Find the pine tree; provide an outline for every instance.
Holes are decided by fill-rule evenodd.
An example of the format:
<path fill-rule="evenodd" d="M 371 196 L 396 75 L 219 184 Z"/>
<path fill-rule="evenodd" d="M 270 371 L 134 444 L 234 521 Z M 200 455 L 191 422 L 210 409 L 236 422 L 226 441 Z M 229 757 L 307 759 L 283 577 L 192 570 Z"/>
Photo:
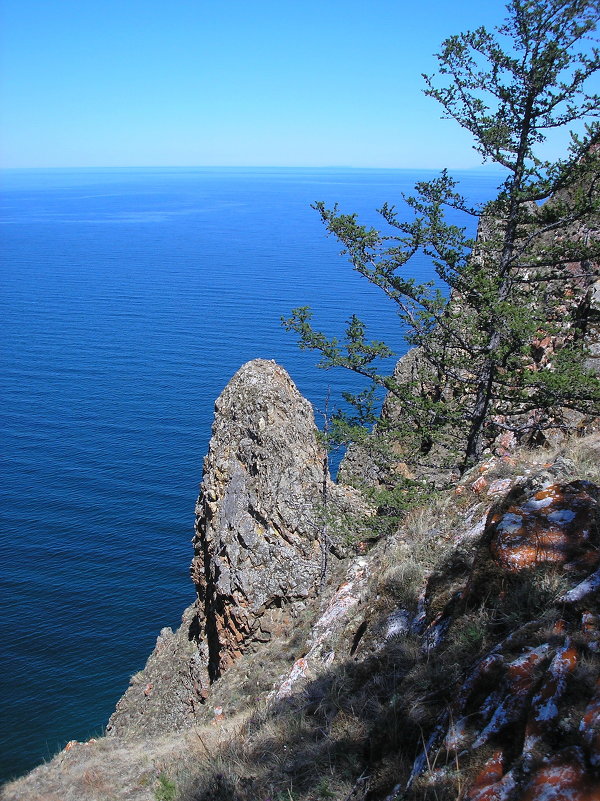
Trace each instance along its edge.
<path fill-rule="evenodd" d="M 365 326 L 355 315 L 350 318 L 343 343 L 313 329 L 309 308 L 296 308 L 283 325 L 299 334 L 301 347 L 322 352 L 321 367 L 342 366 L 369 378 L 397 398 L 404 422 L 399 433 L 407 452 L 426 454 L 434 442 L 454 437 L 455 461 L 463 470 L 479 458 L 484 447 L 503 429 L 531 437 L 557 422 L 558 409 L 572 409 L 587 414 L 600 414 L 600 387 L 596 376 L 585 368 L 585 330 L 571 296 L 583 293 L 598 276 L 600 184 L 600 97 L 587 91 L 588 82 L 600 67 L 600 54 L 592 38 L 600 13 L 598 0 L 510 0 L 506 22 L 492 34 L 483 28 L 451 37 L 442 44 L 437 76 L 425 76 L 426 93 L 441 103 L 446 114 L 472 133 L 475 148 L 485 160 L 499 164 L 508 174 L 496 199 L 482 209 L 469 206 L 446 171 L 433 181 L 418 183 L 414 195 L 405 199 L 413 216 L 402 220 L 392 205 L 381 208 L 384 231 L 361 225 L 356 216 L 315 204 L 329 233 L 338 238 L 355 269 L 378 287 L 396 304 L 409 344 L 419 346 L 421 356 L 410 379 L 399 380 L 378 370 L 379 359 L 391 355 L 385 343 L 367 340 Z M 410 278 L 410 262 L 417 253 L 428 256 L 448 290 L 444 292 Z M 571 132 L 567 156 L 553 163 L 541 155 L 544 141 L 553 131 L 570 129 L 579 125 L 579 133 Z M 449 207 L 480 218 L 478 241 L 470 240 L 461 227 L 447 223 L 444 211 Z M 351 398 L 363 421 L 377 421 L 369 391 Z"/>

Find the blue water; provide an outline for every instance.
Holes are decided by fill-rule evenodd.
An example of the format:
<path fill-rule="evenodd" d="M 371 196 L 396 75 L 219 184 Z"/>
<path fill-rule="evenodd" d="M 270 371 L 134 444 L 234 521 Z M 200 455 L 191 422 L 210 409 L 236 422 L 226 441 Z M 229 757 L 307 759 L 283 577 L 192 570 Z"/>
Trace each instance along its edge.
<path fill-rule="evenodd" d="M 293 337 L 281 328 L 279 318 L 298 305 L 312 305 L 317 323 L 333 334 L 353 310 L 370 322 L 373 337 L 387 339 L 400 354 L 404 348 L 393 309 L 339 257 L 337 242 L 327 238 L 311 202 L 322 199 L 375 221 L 374 207 L 395 200 L 425 174 L 398 170 L 198 169 L 6 171 L 2 176 L 1 381 L 2 403 L 2 609 L 0 639 L 3 647 L 0 769 L 2 778 L 23 772 L 51 755 L 69 739 L 85 739 L 101 731 L 131 675 L 142 667 L 162 626 L 178 626 L 182 609 L 194 599 L 188 575 L 194 507 L 216 397 L 239 366 L 253 357 L 274 358 L 286 367 L 304 394 L 321 407 L 330 383 L 334 395 L 357 386 L 351 376 L 314 370 L 316 355 L 298 351 Z M 477 171 L 462 174 L 462 191 L 475 201 L 490 198 L 499 179 L 496 175 Z M 423 276 L 430 275 L 430 267 L 421 261 L 414 268 Z"/>

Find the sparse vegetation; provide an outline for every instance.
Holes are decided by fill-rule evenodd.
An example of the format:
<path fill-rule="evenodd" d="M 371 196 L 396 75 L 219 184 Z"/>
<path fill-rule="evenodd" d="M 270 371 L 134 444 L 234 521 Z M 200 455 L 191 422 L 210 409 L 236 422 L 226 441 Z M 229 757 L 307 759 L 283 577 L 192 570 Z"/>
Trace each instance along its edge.
<path fill-rule="evenodd" d="M 323 671 L 290 698 L 255 711 L 239 731 L 236 738 L 218 746 L 214 758 L 205 758 L 194 780 L 186 786 L 182 801 L 243 801 L 284 798 L 307 801 L 323 798 L 346 799 L 358 784 L 373 798 L 383 798 L 400 779 L 403 787 L 414 759 L 441 717 L 451 710 L 461 684 L 481 658 L 511 634 L 514 655 L 548 641 L 558 616 L 556 600 L 574 580 L 559 567 L 542 565 L 511 576 L 479 559 L 480 536 L 465 539 L 457 549 L 455 535 L 465 528 L 465 519 L 477 519 L 483 510 L 475 492 L 466 495 L 440 495 L 431 504 L 410 510 L 398 530 L 378 542 L 369 553 L 370 572 L 366 630 L 355 657 L 339 660 L 333 668 Z M 485 747 L 459 761 L 454 751 L 434 751 L 421 776 L 399 797 L 406 801 L 456 801 L 492 752 Z M 424 646 L 423 635 L 411 630 L 385 638 L 386 622 L 392 613 L 404 608 L 414 614 L 427 585 L 428 622 L 450 609 L 447 634 L 434 653 Z M 550 452 L 523 452 L 510 462 L 511 479 L 527 470 L 539 471 L 550 458 Z M 583 661 L 574 680 L 586 698 L 591 694 L 598 666 L 595 657 L 588 665 Z M 505 478 L 506 462 L 491 462 L 485 476 L 496 477 L 495 466 Z M 467 602 L 453 606 L 453 600 L 468 584 L 471 588 Z M 598 439 L 562 447 L 584 453 Z M 556 463 L 570 478 L 573 462 L 560 462 Z M 581 455 L 575 474 L 586 468 L 587 458 Z"/>
<path fill-rule="evenodd" d="M 416 465 L 436 454 L 437 463 L 466 470 L 480 459 L 485 447 L 503 432 L 512 432 L 523 440 L 542 437 L 563 408 L 597 416 L 600 411 L 600 389 L 593 373 L 586 366 L 585 324 L 567 299 L 574 283 L 570 268 L 576 262 L 587 282 L 598 276 L 598 237 L 588 234 L 597 224 L 600 126 L 596 119 L 600 96 L 588 93 L 587 83 L 600 67 L 599 49 L 586 46 L 598 23 L 597 0 L 510 0 L 506 21 L 492 33 L 481 27 L 446 39 L 438 56 L 438 75 L 426 77 L 426 94 L 440 102 L 446 115 L 468 131 L 484 161 L 496 162 L 507 176 L 495 201 L 477 209 L 457 192 L 457 184 L 444 170 L 438 179 L 417 183 L 412 197 L 405 197 L 407 219 L 393 205 L 382 205 L 382 230 L 360 224 L 356 215 L 315 203 L 328 232 L 337 238 L 355 270 L 378 288 L 395 304 L 409 345 L 420 349 L 406 376 L 385 374 L 391 351 L 383 341 L 369 340 L 363 321 L 351 314 L 342 341 L 313 328 L 310 308 L 296 307 L 283 325 L 298 335 L 300 347 L 321 353 L 321 368 L 344 367 L 373 382 L 371 389 L 344 397 L 355 406 L 355 416 L 338 415 L 331 429 L 334 441 L 364 440 L 356 426 L 377 424 L 390 440 L 398 439 L 406 461 Z M 560 129 L 571 133 L 571 145 L 563 160 L 547 161 L 539 146 Z M 445 292 L 430 283 L 418 283 L 406 268 L 418 253 L 429 259 Z M 446 221 L 447 208 L 481 219 L 482 234 L 476 242 L 466 235 L 464 228 Z M 395 399 L 399 412 L 393 420 L 376 412 L 374 387 L 382 388 Z M 569 130 L 579 122 L 584 133 Z"/>
<path fill-rule="evenodd" d="M 177 797 L 177 787 L 175 782 L 167 777 L 163 772 L 157 778 L 158 785 L 154 792 L 156 801 L 174 801 Z"/>
<path fill-rule="evenodd" d="M 269 689 L 278 685 L 295 660 L 306 654 L 306 644 L 319 607 L 312 603 L 271 642 L 244 656 L 228 670 L 227 677 L 214 685 L 203 725 L 178 737 L 177 747 L 165 740 L 163 757 L 148 757 L 144 751 L 157 748 L 156 743 L 137 743 L 137 767 L 127 767 L 138 788 L 145 788 L 158 801 L 310 801 L 355 798 L 383 799 L 399 784 L 404 788 L 414 762 L 442 718 L 451 719 L 459 691 L 480 660 L 508 639 L 506 661 L 552 641 L 563 610 L 555 601 L 575 579 L 557 566 L 541 566 L 512 575 L 497 569 L 481 556 L 481 536 L 464 536 L 472 522 L 481 518 L 484 508 L 478 495 L 470 490 L 462 494 L 439 494 L 432 503 L 409 511 L 398 529 L 372 546 L 367 555 L 369 582 L 355 616 L 348 615 L 345 632 L 332 645 L 337 657 L 329 667 L 323 665 L 287 698 L 266 700 Z M 457 801 L 493 751 L 488 744 L 461 758 L 447 745 L 428 750 L 425 768 L 409 788 L 396 796 L 403 801 Z M 491 459 L 484 474 L 490 479 L 510 467 L 512 477 L 546 469 L 543 464 L 554 461 L 549 471 L 574 479 L 590 468 L 586 453 L 597 446 L 597 438 L 564 444 L 560 453 L 523 451 L 508 463 Z M 560 720 L 559 735 L 567 744 L 576 741 L 579 722 L 598 677 L 598 655 L 587 649 L 581 631 L 572 637 L 583 652 L 564 695 L 567 712 Z M 97 791 L 110 799 L 108 780 L 116 762 L 108 739 L 73 753 L 89 760 L 70 799 Z M 429 648 L 421 627 L 387 635 L 391 615 L 405 609 L 413 619 L 426 587 L 427 625 L 448 614 L 446 634 L 435 648 Z M 355 652 L 350 654 L 350 642 L 361 620 L 365 627 Z M 212 707 L 224 706 L 224 721 L 212 720 Z M 467 585 L 470 593 L 461 601 L 454 600 Z M 466 487 L 475 476 L 465 476 Z"/>

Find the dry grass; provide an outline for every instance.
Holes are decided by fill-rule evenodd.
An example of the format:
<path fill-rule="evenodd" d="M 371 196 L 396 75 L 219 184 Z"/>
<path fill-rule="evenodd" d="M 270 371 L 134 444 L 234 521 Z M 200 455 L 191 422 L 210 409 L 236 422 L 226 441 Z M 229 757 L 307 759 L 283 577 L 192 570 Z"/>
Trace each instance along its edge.
<path fill-rule="evenodd" d="M 514 458 L 494 459 L 491 464 L 491 468 L 485 477 L 490 480 L 507 477 L 514 478 L 528 472 L 552 465 L 556 473 L 565 475 L 570 480 L 587 480 L 596 483 L 600 483 L 600 434 L 596 433 L 583 437 L 571 437 L 558 444 L 535 448 L 522 448 L 514 454 Z"/>
<path fill-rule="evenodd" d="M 409 772 L 421 737 L 431 729 L 441 711 L 450 703 L 453 683 L 460 676 L 460 666 L 456 662 L 456 652 L 443 654 L 438 661 L 425 656 L 416 638 L 407 637 L 390 642 L 379 652 L 360 662 L 348 661 L 318 678 L 301 693 L 284 703 L 254 715 L 234 739 L 220 745 L 216 751 L 199 754 L 195 763 L 196 775 L 190 778 L 182 794 L 183 801 L 274 801 L 278 799 L 313 801 L 322 798 L 346 799 L 358 781 L 366 776 L 372 797 L 379 798 Z M 417 788 L 407 797 L 415 801 L 424 797 L 444 798 L 437 782 L 434 789 Z"/>
<path fill-rule="evenodd" d="M 445 644 L 432 656 L 423 652 L 419 639 L 410 635 L 393 640 L 361 662 L 348 661 L 320 677 L 289 702 L 253 718 L 240 741 L 220 755 L 222 769 L 202 774 L 184 798 L 190 801 L 248 801 L 256 799 L 290 799 L 308 801 L 323 797 L 343 799 L 361 776 L 368 772 L 371 797 L 380 797 L 402 777 L 406 777 L 421 738 L 427 735 L 443 710 L 449 707 L 458 684 L 471 665 L 507 632 L 546 612 L 565 588 L 565 577 L 555 569 L 538 569 L 517 577 L 482 575 L 482 588 L 472 604 L 455 615 Z M 371 629 L 376 628 L 376 620 L 398 606 L 413 610 L 427 576 L 433 576 L 430 602 L 439 612 L 472 568 L 475 543 L 461 553 L 452 541 L 467 504 L 462 499 L 438 500 L 408 513 L 399 531 L 387 542 L 381 543 L 371 552 L 373 579 L 371 586 Z M 458 799 L 471 773 L 477 770 L 480 756 L 470 764 L 431 766 L 405 799 Z M 576 470 L 567 464 L 565 469 L 585 477 L 586 448 L 580 448 Z M 535 455 L 538 466 L 548 461 L 548 453 Z M 473 496 L 469 502 L 473 507 L 478 501 Z"/>
<path fill-rule="evenodd" d="M 142 740 L 124 741 L 113 738 L 101 738 L 88 744 L 78 744 L 67 752 L 62 752 L 50 762 L 39 767 L 23 778 L 5 785 L 0 792 L 1 801 L 135 801 L 157 801 L 156 792 L 168 785 L 169 781 L 177 783 L 178 773 L 186 763 L 189 746 L 186 737 L 180 734 Z M 160 780 L 161 773 L 167 782 Z M 167 798 L 160 801 L 171 801 Z"/>
<path fill-rule="evenodd" d="M 443 712 L 451 708 L 458 687 L 476 661 L 501 639 L 533 618 L 552 620 L 552 605 L 565 588 L 565 579 L 559 570 L 544 567 L 513 577 L 476 566 L 477 539 L 456 546 L 457 534 L 464 530 L 466 517 L 475 520 L 484 513 L 484 504 L 475 493 L 430 497 L 422 507 L 405 510 L 400 527 L 395 524 L 391 536 L 381 539 L 368 554 L 371 578 L 365 616 L 368 626 L 355 657 L 339 661 L 287 701 L 254 712 L 233 738 L 197 752 L 194 771 L 182 787 L 181 801 L 316 801 L 330 797 L 342 801 L 350 797 L 381 799 L 407 778 L 415 756 Z M 413 612 L 426 582 L 428 587 L 429 618 L 442 610 L 471 577 L 474 567 L 479 570 L 470 599 L 454 609 L 445 642 L 431 654 L 414 633 L 382 641 L 381 632 L 388 613 L 403 608 Z M 591 453 L 590 442 L 583 440 L 565 444 L 559 453 L 537 451 L 524 454 L 518 462 L 495 460 L 485 478 L 516 477 L 559 459 L 557 474 L 564 473 L 566 480 L 600 478 L 597 461 Z M 484 749 L 457 765 L 455 755 L 444 753 L 402 797 L 404 801 L 457 801 L 487 755 Z M 593 679 L 581 668 L 581 687 Z M 533 638 L 547 636 L 544 625 Z"/>
<path fill-rule="evenodd" d="M 306 653 L 306 643 L 318 606 L 308 607 L 284 624 L 278 636 L 235 664 L 214 688 L 204 711 L 208 719 L 213 706 L 223 706 L 226 718 L 175 737 L 123 746 L 109 739 L 73 755 L 68 788 L 61 787 L 65 774 L 56 766 L 38 795 L 24 784 L 19 795 L 6 795 L 7 801 L 59 798 L 63 801 L 122 798 L 140 801 L 244 801 L 340 801 L 384 798 L 398 783 L 405 783 L 415 757 L 442 713 L 451 708 L 458 687 L 473 664 L 502 638 L 535 617 L 552 623 L 552 604 L 565 590 L 566 580 L 557 568 L 545 567 L 510 577 L 476 560 L 476 539 L 456 546 L 457 537 L 465 528 L 465 518 L 482 516 L 484 507 L 476 493 L 430 497 L 423 506 L 406 510 L 401 524 L 367 554 L 371 578 L 362 613 L 367 628 L 354 657 L 336 645 L 337 660 L 294 696 L 276 704 L 264 702 L 265 695 L 295 660 Z M 568 442 L 555 452 L 539 451 L 522 453 L 517 462 L 495 460 L 485 478 L 516 477 L 558 459 L 566 479 L 600 480 L 600 436 Z M 444 609 L 468 579 L 472 579 L 469 600 L 453 608 L 447 639 L 432 653 L 423 648 L 422 640 L 415 633 L 382 639 L 387 615 L 402 608 L 414 613 L 426 583 L 429 618 Z M 402 801 L 457 801 L 487 755 L 484 749 L 457 764 L 453 754 L 440 754 L 407 794 Z M 596 673 L 583 662 L 578 668 L 572 705 L 590 694 Z M 117 791 L 126 786 L 133 789 L 126 796 Z M 535 637 L 545 637 L 544 624 Z M 570 731 L 565 720 L 565 738 Z"/>
<path fill-rule="evenodd" d="M 573 479 L 581 479 L 600 484 L 600 435 L 596 434 L 587 437 L 577 438 L 573 438 L 567 441 L 562 447 L 557 449 L 556 458 L 561 457 L 569 461 L 572 465 Z"/>
<path fill-rule="evenodd" d="M 471 566 L 474 550 L 472 543 L 458 548 L 455 542 L 455 533 L 463 528 L 466 505 L 464 498 L 439 495 L 430 499 L 426 505 L 410 510 L 402 522 L 395 536 L 388 539 L 381 549 L 381 555 L 376 557 L 376 566 L 373 592 L 382 599 L 382 607 L 404 608 L 411 612 L 415 610 L 427 582 L 435 584 L 435 576 L 452 576 L 459 582 Z M 473 505 L 479 502 L 474 497 L 467 500 Z"/>

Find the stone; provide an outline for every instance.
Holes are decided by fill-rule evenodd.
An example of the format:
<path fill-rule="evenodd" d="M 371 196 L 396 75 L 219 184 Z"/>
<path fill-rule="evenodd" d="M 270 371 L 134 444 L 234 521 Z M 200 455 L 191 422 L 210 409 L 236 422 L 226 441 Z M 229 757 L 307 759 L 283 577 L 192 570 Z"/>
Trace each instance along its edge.
<path fill-rule="evenodd" d="M 598 541 L 594 531 L 598 514 L 597 488 L 588 482 L 578 481 L 566 485 L 554 484 L 545 487 L 526 498 L 520 498 L 492 516 L 488 529 L 491 535 L 489 547 L 494 560 L 501 568 L 510 572 L 516 572 L 543 564 L 562 564 L 573 570 L 584 568 L 588 572 L 598 566 Z"/>
<path fill-rule="evenodd" d="M 109 736 L 138 736 L 179 730 L 192 724 L 210 694 L 211 684 L 247 650 L 269 641 L 285 611 L 295 604 L 301 608 L 311 596 L 317 595 L 324 577 L 331 541 L 324 523 L 324 507 L 327 501 L 349 510 L 355 502 L 350 488 L 336 488 L 329 477 L 325 451 L 319 442 L 312 409 L 284 369 L 272 361 L 254 360 L 242 366 L 225 388 L 215 404 L 215 417 L 198 500 L 191 574 L 197 590 L 197 600 L 185 611 L 180 628 L 175 632 L 164 628 L 146 665 L 119 702 L 106 730 Z"/>
<path fill-rule="evenodd" d="M 198 501 L 192 574 L 203 608 L 204 632 L 208 646 L 210 679 L 218 677 L 256 639 L 259 628 L 269 630 L 269 619 L 276 619 L 283 607 L 316 594 L 321 577 L 323 558 L 323 511 L 331 483 L 324 450 L 318 439 L 312 408 L 307 400 L 302 397 L 284 369 L 272 361 L 254 360 L 238 370 L 215 404 L 215 418 Z"/>

